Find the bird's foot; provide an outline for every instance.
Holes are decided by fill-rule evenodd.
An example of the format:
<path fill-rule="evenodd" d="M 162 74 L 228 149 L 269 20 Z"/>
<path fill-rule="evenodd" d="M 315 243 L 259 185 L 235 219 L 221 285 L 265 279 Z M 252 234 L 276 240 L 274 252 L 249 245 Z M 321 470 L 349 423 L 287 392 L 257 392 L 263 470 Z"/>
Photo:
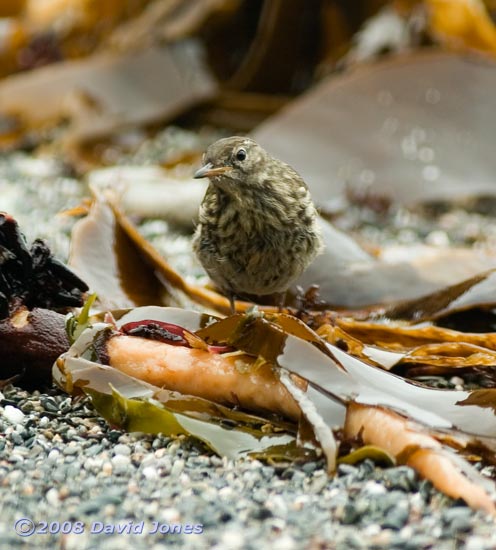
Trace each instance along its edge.
<path fill-rule="evenodd" d="M 230 314 L 233 315 L 236 313 L 236 295 L 230 292 L 228 295 L 230 306 Z"/>
<path fill-rule="evenodd" d="M 278 309 L 278 313 L 283 313 L 283 309 L 285 305 L 286 299 L 286 291 L 279 293 L 277 293 L 276 298 L 276 302 Z"/>
<path fill-rule="evenodd" d="M 314 284 L 309 287 L 306 291 L 300 286 L 296 287 L 295 305 L 298 312 L 300 314 L 306 311 L 313 310 L 320 310 L 325 303 L 320 297 L 320 289 L 319 285 Z"/>

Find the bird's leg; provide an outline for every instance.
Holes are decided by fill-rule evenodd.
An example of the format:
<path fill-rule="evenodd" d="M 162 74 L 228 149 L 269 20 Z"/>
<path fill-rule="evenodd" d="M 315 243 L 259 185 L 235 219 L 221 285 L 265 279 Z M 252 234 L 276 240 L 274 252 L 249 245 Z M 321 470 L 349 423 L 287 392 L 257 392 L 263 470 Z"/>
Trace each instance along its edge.
<path fill-rule="evenodd" d="M 296 295 L 295 300 L 298 313 L 299 314 L 306 311 L 314 309 L 318 309 L 326 303 L 320 299 L 319 292 L 319 286 L 314 284 L 309 287 L 306 291 L 300 286 L 296 286 Z"/>
<path fill-rule="evenodd" d="M 305 307 L 305 292 L 302 286 L 298 285 L 297 284 L 296 289 L 295 302 L 296 308 L 299 312 L 303 311 Z"/>
<path fill-rule="evenodd" d="M 278 293 L 276 301 L 278 308 L 278 312 L 281 313 L 282 313 L 286 300 L 286 291 L 284 291 L 279 293 Z"/>
<path fill-rule="evenodd" d="M 229 292 L 228 294 L 230 306 L 230 311 L 231 315 L 235 314 L 236 312 L 235 299 L 236 297 L 234 293 L 230 291 Z"/>

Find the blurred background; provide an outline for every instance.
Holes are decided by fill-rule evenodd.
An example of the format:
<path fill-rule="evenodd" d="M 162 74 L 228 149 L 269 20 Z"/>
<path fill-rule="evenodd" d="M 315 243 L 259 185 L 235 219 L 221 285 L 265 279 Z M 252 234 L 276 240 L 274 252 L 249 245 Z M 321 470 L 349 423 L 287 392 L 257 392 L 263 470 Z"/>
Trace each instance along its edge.
<path fill-rule="evenodd" d="M 0 5 L 0 209 L 15 214 L 28 238 L 44 237 L 61 259 L 69 257 L 70 229 L 94 186 L 113 186 L 122 189 L 122 205 L 144 235 L 185 275 L 202 276 L 189 251 L 189 238 L 205 187 L 191 176 L 208 144 L 223 136 L 248 133 L 274 154 L 295 167 L 307 182 L 321 214 L 375 255 L 385 245 L 472 246 L 493 249 L 496 245 L 494 129 L 496 125 L 495 0 L 109 0 L 1 0 Z M 353 246 L 343 245 L 343 256 L 350 255 Z M 478 264 L 459 278 L 482 270 Z M 55 215 L 71 207 L 73 216 Z"/>
<path fill-rule="evenodd" d="M 118 125 L 154 129 L 175 122 L 183 126 L 208 124 L 233 131 L 248 132 L 269 116 L 328 75 L 381 56 L 435 46 L 460 52 L 477 51 L 492 56 L 496 50 L 496 37 L 492 17 L 496 4 L 493 0 L 355 0 L 153 0 L 2 0 L 0 7 L 0 77 L 6 80 L 0 88 L 0 149 L 6 150 L 40 143 L 48 130 L 63 123 L 72 131 L 71 150 L 78 169 L 84 170 L 84 160 L 98 164 L 106 161 L 100 157 L 93 158 L 90 152 L 97 138 L 110 138 Z M 76 119 L 92 117 L 97 120 L 82 122 Z M 83 146 L 88 158 L 78 149 Z"/>

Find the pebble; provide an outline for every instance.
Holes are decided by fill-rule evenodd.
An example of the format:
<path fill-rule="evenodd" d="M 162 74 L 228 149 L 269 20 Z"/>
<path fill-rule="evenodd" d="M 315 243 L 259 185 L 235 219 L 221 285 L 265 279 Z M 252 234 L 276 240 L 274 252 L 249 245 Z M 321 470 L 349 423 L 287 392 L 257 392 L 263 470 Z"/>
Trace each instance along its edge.
<path fill-rule="evenodd" d="M 9 438 L 10 436 L 11 441 L 16 445 L 21 445 L 25 442 L 20 434 L 14 431 L 12 432 L 11 432 Z"/>
<path fill-rule="evenodd" d="M 183 470 L 185 465 L 185 461 L 182 459 L 177 459 L 173 464 L 171 469 L 170 474 L 172 477 L 176 477 L 180 475 L 181 474 Z"/>
<path fill-rule="evenodd" d="M 470 531 L 472 523 L 472 513 L 465 507 L 455 508 L 457 507 L 443 511 L 442 518 L 446 524 L 445 528 L 447 532 L 454 536 L 458 533 Z"/>
<path fill-rule="evenodd" d="M 48 417 L 44 416 L 43 415 L 40 419 L 39 424 L 38 424 L 40 428 L 44 428 L 48 426 L 50 422 L 50 420 Z"/>
<path fill-rule="evenodd" d="M 128 546 L 141 550 L 164 550 L 171 547 L 224 550 L 269 548 L 280 550 L 307 548 L 420 550 L 430 548 L 438 550 L 488 550 L 496 548 L 494 522 L 442 496 L 407 467 L 379 469 L 370 461 L 354 465 L 340 464 L 335 478 L 327 478 L 322 460 L 282 469 L 251 460 L 232 461 L 208 454 L 184 439 L 173 440 L 168 437 L 126 433 L 109 427 L 97 416 L 88 400 L 77 402 L 57 390 L 30 393 L 9 385 L 0 391 L 0 435 L 0 477 L 0 498 L 3 514 L 0 520 L 0 548 L 18 548 L 21 539 L 12 533 L 13 521 L 23 516 L 39 521 L 81 520 L 86 521 L 160 521 L 167 524 L 192 523 L 204 526 L 200 535 L 173 535 L 164 539 L 150 534 L 126 540 L 120 535 L 68 535 L 63 539 L 49 535 L 24 541 L 34 548 L 99 548 L 111 550 Z M 85 189 L 77 179 L 62 177 L 63 165 L 34 164 L 35 169 L 26 169 L 27 154 L 0 158 L 0 190 L 19 188 L 18 218 L 30 241 L 35 237 L 45 237 L 60 258 L 66 258 L 69 247 L 68 230 L 74 220 L 61 221 L 67 231 L 62 236 L 52 231 L 54 214 L 71 202 L 78 205 Z M 373 245 L 426 242 L 439 247 L 449 244 L 496 244 L 496 224 L 492 218 L 454 210 L 436 219 L 425 214 L 393 209 L 383 220 L 350 207 L 342 223 Z M 143 163 L 160 162 L 186 142 L 199 151 L 212 136 L 169 130 L 149 139 L 127 162 Z M 155 237 L 159 249 L 165 251 L 171 243 L 177 248 L 180 267 L 192 274 L 187 238 Z M 444 387 L 464 385 L 462 377 L 436 381 Z M 151 237 L 154 221 L 147 226 Z"/>
<path fill-rule="evenodd" d="M 10 423 L 15 425 L 20 424 L 25 421 L 25 415 L 20 409 L 10 405 L 6 405 L 3 411 L 3 417 Z"/>
<path fill-rule="evenodd" d="M 48 453 L 47 460 L 50 462 L 56 462 L 58 459 L 60 455 L 60 454 L 59 450 L 55 449 L 53 449 Z"/>
<path fill-rule="evenodd" d="M 241 532 L 232 530 L 224 532 L 221 536 L 221 543 L 226 549 L 231 550 L 237 550 L 243 548 L 245 540 Z"/>
<path fill-rule="evenodd" d="M 58 490 L 54 488 L 50 488 L 47 492 L 45 497 L 49 505 L 56 507 L 59 506 L 60 503 Z"/>
<path fill-rule="evenodd" d="M 124 455 L 116 454 L 111 460 L 113 471 L 116 474 L 121 474 L 126 472 L 131 465 L 131 461 L 129 457 Z"/>
<path fill-rule="evenodd" d="M 77 414 L 71 409 L 69 416 L 45 414 L 46 409 L 62 403 L 66 397 L 62 395 L 31 397 L 33 407 L 25 407 L 26 422 L 7 425 L 9 432 L 5 447 L 0 449 L 0 496 L 10 517 L 5 520 L 10 526 L 15 510 L 38 521 L 58 521 L 62 519 L 111 522 L 120 519 L 178 524 L 185 522 L 202 524 L 203 532 L 190 547 L 192 539 L 170 538 L 187 547 L 218 549 L 272 547 L 276 550 L 296 550 L 306 546 L 305 541 L 320 540 L 323 547 L 333 546 L 338 549 L 384 548 L 414 550 L 432 547 L 443 549 L 438 543 L 465 536 L 468 540 L 483 541 L 489 549 L 493 525 L 464 506 L 453 506 L 444 498 L 441 513 L 435 498 L 437 494 L 429 483 L 419 481 L 414 472 L 405 466 L 383 470 L 369 461 L 354 465 L 340 464 L 336 478 L 328 478 L 321 461 L 279 470 L 258 461 L 242 460 L 236 462 L 203 453 L 185 439 L 172 440 L 146 435 L 126 434 L 110 429 L 96 419 L 90 420 L 91 408 L 82 404 Z M 102 539 L 95 535 L 90 544 L 101 549 L 122 547 L 112 534 Z M 147 549 L 162 543 L 150 535 L 133 541 L 133 547 Z M 20 411 L 14 387 L 4 393 L 13 408 Z M 25 442 L 33 436 L 36 440 L 28 450 Z M 66 547 L 80 548 L 70 537 Z M 86 428 L 86 437 L 81 439 L 79 427 Z M 24 404 L 31 399 L 26 393 Z"/>
<path fill-rule="evenodd" d="M 55 400 L 53 398 L 49 397 L 44 397 L 40 399 L 41 406 L 42 405 L 46 411 L 53 412 L 57 412 L 59 411 L 59 407 Z"/>
<path fill-rule="evenodd" d="M 149 467 L 145 467 L 142 471 L 143 476 L 148 480 L 153 480 L 157 479 L 158 475 L 158 474 L 157 470 L 153 467 L 151 466 L 147 466 Z"/>
<path fill-rule="evenodd" d="M 296 542 L 290 535 L 283 535 L 277 538 L 271 546 L 272 550 L 293 550 L 296 546 Z"/>
<path fill-rule="evenodd" d="M 372 497 L 385 494 L 387 491 L 386 487 L 382 484 L 378 483 L 374 481 L 368 481 L 364 483 L 363 492 L 371 497 Z"/>
<path fill-rule="evenodd" d="M 129 446 L 122 444 L 118 444 L 113 448 L 113 452 L 115 455 L 130 456 L 131 452 L 131 450 Z"/>
<path fill-rule="evenodd" d="M 70 444 L 63 448 L 63 454 L 67 456 L 78 454 L 79 454 L 81 450 L 78 446 L 73 444 Z"/>
<path fill-rule="evenodd" d="M 388 511 L 382 523 L 382 527 L 396 530 L 400 530 L 404 526 L 408 519 L 409 514 L 408 507 L 406 502 L 399 502 L 398 505 Z"/>

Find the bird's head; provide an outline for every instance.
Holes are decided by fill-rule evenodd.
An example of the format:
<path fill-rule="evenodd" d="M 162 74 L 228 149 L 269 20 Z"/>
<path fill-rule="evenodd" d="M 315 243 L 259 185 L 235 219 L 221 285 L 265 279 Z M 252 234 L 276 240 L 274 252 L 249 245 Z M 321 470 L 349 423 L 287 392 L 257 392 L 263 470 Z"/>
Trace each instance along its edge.
<path fill-rule="evenodd" d="M 263 167 L 268 156 L 264 149 L 251 139 L 244 137 L 235 136 L 227 138 L 221 139 L 209 146 L 203 157 L 203 165 L 194 175 L 195 178 L 201 178 L 208 177 L 213 185 L 226 186 L 224 185 L 246 183 L 252 179 L 250 176 L 259 173 Z"/>

